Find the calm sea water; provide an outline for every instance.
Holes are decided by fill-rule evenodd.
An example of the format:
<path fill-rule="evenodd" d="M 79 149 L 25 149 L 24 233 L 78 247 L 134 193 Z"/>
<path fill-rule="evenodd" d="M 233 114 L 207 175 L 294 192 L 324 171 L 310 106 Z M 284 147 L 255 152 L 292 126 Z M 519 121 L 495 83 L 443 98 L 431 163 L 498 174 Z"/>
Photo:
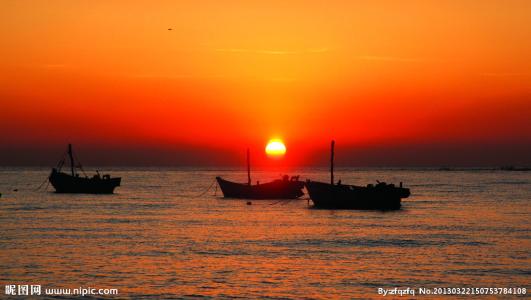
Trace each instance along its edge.
<path fill-rule="evenodd" d="M 317 210 L 308 208 L 307 201 L 254 201 L 248 206 L 244 200 L 223 200 L 212 184 L 216 174 L 237 181 L 246 181 L 245 171 L 215 170 L 168 170 L 114 169 L 111 174 L 124 177 L 115 195 L 65 195 L 35 190 L 48 174 L 48 169 L 2 169 L 0 175 L 0 284 L 38 284 L 45 288 L 75 288 L 79 287 L 118 288 L 120 297 L 129 298 L 211 297 L 276 298 L 377 298 L 377 288 L 412 287 L 530 287 L 531 263 L 531 172 L 478 171 L 368 170 L 348 169 L 338 170 L 336 177 L 344 183 L 368 184 L 378 180 L 397 183 L 401 181 L 412 190 L 412 196 L 403 201 L 403 209 L 395 212 Z M 314 169 L 299 173 L 300 177 L 328 181 L 327 170 Z M 263 181 L 278 177 L 278 173 L 255 172 L 253 179 Z"/>

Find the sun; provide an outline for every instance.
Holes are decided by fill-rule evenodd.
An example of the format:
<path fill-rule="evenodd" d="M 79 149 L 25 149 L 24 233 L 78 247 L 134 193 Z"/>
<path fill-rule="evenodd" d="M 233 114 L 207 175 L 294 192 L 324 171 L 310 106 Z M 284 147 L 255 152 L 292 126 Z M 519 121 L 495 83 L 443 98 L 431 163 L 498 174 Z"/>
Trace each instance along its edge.
<path fill-rule="evenodd" d="M 271 139 L 267 144 L 266 148 L 265 149 L 266 154 L 271 157 L 282 157 L 285 155 L 286 151 L 286 147 L 282 141 L 283 140 L 277 139 Z"/>

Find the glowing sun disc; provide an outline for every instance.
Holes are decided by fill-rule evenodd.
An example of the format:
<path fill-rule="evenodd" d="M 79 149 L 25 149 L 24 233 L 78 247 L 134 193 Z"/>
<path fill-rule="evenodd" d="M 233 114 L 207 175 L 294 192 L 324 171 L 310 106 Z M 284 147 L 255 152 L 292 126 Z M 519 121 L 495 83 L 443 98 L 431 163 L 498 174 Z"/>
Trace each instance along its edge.
<path fill-rule="evenodd" d="M 268 142 L 268 143 L 265 149 L 266 152 L 268 156 L 272 156 L 277 157 L 283 156 L 286 152 L 286 148 L 283 142 L 279 139 L 273 139 Z"/>

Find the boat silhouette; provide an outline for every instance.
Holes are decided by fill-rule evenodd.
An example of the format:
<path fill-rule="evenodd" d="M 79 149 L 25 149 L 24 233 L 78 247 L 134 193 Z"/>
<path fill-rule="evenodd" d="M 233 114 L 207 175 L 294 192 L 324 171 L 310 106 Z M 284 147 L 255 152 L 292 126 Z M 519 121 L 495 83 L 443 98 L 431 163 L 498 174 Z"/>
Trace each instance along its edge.
<path fill-rule="evenodd" d="M 60 171 L 65 161 L 65 156 L 61 159 L 56 168 L 53 168 L 51 173 L 48 178 L 50 182 L 55 189 L 57 193 L 77 193 L 100 194 L 112 194 L 117 186 L 120 186 L 121 181 L 121 177 L 113 178 L 106 174 L 102 176 L 98 172 L 90 178 L 88 176 L 82 177 L 80 175 L 76 170 L 73 151 L 72 150 L 72 145 L 69 143 L 67 152 L 70 162 L 70 174 L 68 174 Z M 84 172 L 80 163 L 78 163 L 78 167 Z"/>
<path fill-rule="evenodd" d="M 265 183 L 257 182 L 256 186 L 251 184 L 250 166 L 250 154 L 248 148 L 247 153 L 247 167 L 248 183 L 237 183 L 226 180 L 218 176 L 216 179 L 225 198 L 250 199 L 295 199 L 300 197 L 304 194 L 302 190 L 304 187 L 304 182 L 300 181 L 298 176 L 292 176 L 291 178 L 287 175 L 285 175 L 280 179 Z"/>
<path fill-rule="evenodd" d="M 382 210 L 396 210 L 401 208 L 401 198 L 407 198 L 410 194 L 410 189 L 402 187 L 402 182 L 398 188 L 393 184 L 388 184 L 379 181 L 376 185 L 370 184 L 366 186 L 359 186 L 342 184 L 340 180 L 336 185 L 334 182 L 334 148 L 335 142 L 331 141 L 331 155 L 330 166 L 331 182 L 327 183 L 307 180 L 305 184 L 307 190 L 315 208 L 336 209 L 359 209 Z"/>

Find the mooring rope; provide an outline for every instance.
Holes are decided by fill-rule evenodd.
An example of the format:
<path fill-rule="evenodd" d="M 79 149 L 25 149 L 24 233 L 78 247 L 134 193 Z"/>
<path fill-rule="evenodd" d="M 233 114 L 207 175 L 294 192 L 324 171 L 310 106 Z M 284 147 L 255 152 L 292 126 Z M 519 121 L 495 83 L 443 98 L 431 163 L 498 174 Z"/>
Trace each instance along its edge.
<path fill-rule="evenodd" d="M 271 205 L 275 205 L 280 203 L 285 202 L 284 204 L 290 201 L 292 201 L 292 199 L 284 199 L 277 201 L 273 203 L 268 204 Z"/>
<path fill-rule="evenodd" d="M 66 150 L 62 155 L 59 161 L 55 167 L 56 167 L 57 171 L 60 171 L 64 163 L 67 152 Z M 39 191 L 43 186 L 46 182 L 46 185 L 44 189 L 46 191 L 50 182 L 49 181 L 49 177 L 46 177 L 44 181 L 35 189 L 32 191 Z"/>
<path fill-rule="evenodd" d="M 300 198 L 298 199 L 282 199 L 278 201 L 268 204 L 271 205 L 275 205 L 281 203 L 279 204 L 284 205 L 292 201 L 300 201 L 306 200 L 308 201 L 312 199 L 308 198 L 304 198 L 300 199 Z"/>
<path fill-rule="evenodd" d="M 209 187 L 204 191 L 197 195 L 191 197 L 196 198 L 198 198 L 203 196 L 208 192 L 211 190 L 214 185 L 215 183 L 216 185 L 216 180 L 213 180 Z M 216 186 L 216 193 L 217 191 L 217 184 Z"/>
<path fill-rule="evenodd" d="M 33 191 L 39 191 L 42 187 L 44 184 L 48 182 L 49 185 L 49 181 L 47 176 L 46 179 Z M 47 184 L 45 189 L 45 191 L 48 186 Z"/>

